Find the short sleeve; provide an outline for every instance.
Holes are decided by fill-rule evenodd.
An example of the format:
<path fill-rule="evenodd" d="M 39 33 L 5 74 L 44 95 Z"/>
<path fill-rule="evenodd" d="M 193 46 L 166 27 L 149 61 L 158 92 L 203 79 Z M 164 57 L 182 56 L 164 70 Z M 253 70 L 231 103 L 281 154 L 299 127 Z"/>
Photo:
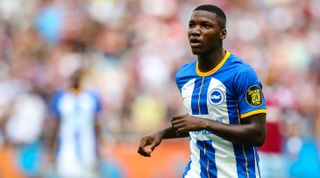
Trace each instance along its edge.
<path fill-rule="evenodd" d="M 96 104 L 95 111 L 96 112 L 98 113 L 99 112 L 102 110 L 102 103 L 100 95 L 97 93 L 93 93 L 93 97 L 95 101 Z"/>
<path fill-rule="evenodd" d="M 249 66 L 245 66 L 244 68 L 239 71 L 235 77 L 234 84 L 235 96 L 237 100 L 239 109 L 240 117 L 243 118 L 262 113 L 266 113 L 266 104 L 262 90 L 262 86 L 254 70 Z"/>
<path fill-rule="evenodd" d="M 50 113 L 55 117 L 53 118 L 58 118 L 60 117 L 59 106 L 60 99 L 62 98 L 64 92 L 62 91 L 57 91 L 57 93 L 56 91 L 51 99 L 50 108 Z"/>
<path fill-rule="evenodd" d="M 101 112 L 102 108 L 102 101 L 101 97 L 98 92 L 97 92 L 94 90 L 89 90 L 87 91 L 90 96 L 90 97 L 93 101 L 94 105 L 94 110 L 92 110 L 96 113 L 97 113 Z"/>

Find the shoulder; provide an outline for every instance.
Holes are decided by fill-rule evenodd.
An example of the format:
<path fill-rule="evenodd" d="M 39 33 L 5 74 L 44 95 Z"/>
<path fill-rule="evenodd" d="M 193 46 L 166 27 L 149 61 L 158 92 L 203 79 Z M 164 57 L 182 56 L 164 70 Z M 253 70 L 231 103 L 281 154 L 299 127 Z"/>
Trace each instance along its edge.
<path fill-rule="evenodd" d="M 99 100 L 100 99 L 100 95 L 98 91 L 92 88 L 87 88 L 85 89 L 84 89 L 82 93 L 86 96 L 93 99 L 98 99 Z"/>
<path fill-rule="evenodd" d="M 176 74 L 176 78 L 178 78 L 185 75 L 191 74 L 195 72 L 196 60 L 191 60 L 193 61 L 190 61 L 184 64 L 178 69 Z"/>
<path fill-rule="evenodd" d="M 85 93 L 92 95 L 96 95 L 94 96 L 98 95 L 98 92 L 95 90 L 91 88 L 87 88 L 83 91 L 85 91 Z"/>
<path fill-rule="evenodd" d="M 53 93 L 51 98 L 50 99 L 50 105 L 49 103 L 50 110 L 54 112 L 54 113 L 58 113 L 59 111 L 59 107 L 61 104 L 62 100 L 65 95 L 66 91 L 62 89 L 60 89 L 58 90 Z"/>
<path fill-rule="evenodd" d="M 230 54 L 230 56 L 228 60 L 230 64 L 231 65 L 238 70 L 241 70 L 242 68 L 249 67 L 249 66 L 245 61 L 245 60 L 233 54 Z"/>
<path fill-rule="evenodd" d="M 90 89 L 87 91 L 90 97 L 96 104 L 97 105 L 99 106 L 97 107 L 102 107 L 99 105 L 102 105 L 103 101 L 103 97 L 101 96 L 101 92 L 100 94 L 97 90 L 91 89 Z"/>
<path fill-rule="evenodd" d="M 63 89 L 58 89 L 60 90 L 55 91 L 52 96 L 53 101 L 54 100 L 58 100 L 65 95 L 66 91 Z"/>
<path fill-rule="evenodd" d="M 191 60 L 193 61 L 190 61 L 182 65 L 181 66 L 178 70 L 177 73 L 181 73 L 190 71 L 190 70 L 194 71 L 195 69 L 196 64 L 196 60 Z"/>
<path fill-rule="evenodd" d="M 229 66 L 231 66 L 233 71 L 236 75 L 236 76 L 251 75 L 255 75 L 255 72 L 253 68 L 242 59 L 232 54 L 230 56 L 229 62 Z"/>

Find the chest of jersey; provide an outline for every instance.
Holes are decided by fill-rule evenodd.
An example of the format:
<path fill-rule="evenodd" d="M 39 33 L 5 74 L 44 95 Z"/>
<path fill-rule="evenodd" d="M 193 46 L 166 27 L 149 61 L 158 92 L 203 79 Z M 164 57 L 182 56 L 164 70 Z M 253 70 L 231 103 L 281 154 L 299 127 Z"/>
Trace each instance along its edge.
<path fill-rule="evenodd" d="M 208 118 L 224 123 L 229 123 L 229 117 L 228 108 L 231 108 L 228 105 L 228 100 L 230 100 L 230 95 L 227 91 L 226 86 L 219 80 L 215 78 L 209 76 L 207 77 L 199 77 L 191 79 L 182 86 L 181 90 L 181 94 L 183 101 L 184 106 L 189 115 L 195 115 L 199 117 L 203 117 Z"/>
<path fill-rule="evenodd" d="M 70 93 L 65 93 L 60 99 L 58 103 L 57 101 L 57 107 L 60 117 L 61 122 L 62 120 L 62 124 L 68 127 L 80 127 L 78 126 L 85 127 L 91 125 L 92 125 L 94 118 L 95 120 L 95 115 L 97 111 L 97 103 L 96 99 L 92 97 L 89 93 L 85 92 L 84 92 L 77 95 L 74 95 Z"/>
<path fill-rule="evenodd" d="M 73 95 L 69 94 L 65 94 L 65 96 L 60 100 L 59 107 L 58 107 L 61 114 L 62 115 L 71 115 L 69 114 L 79 115 L 85 113 L 93 113 L 95 109 L 95 103 L 93 99 L 87 94 L 81 94 L 78 96 Z"/>

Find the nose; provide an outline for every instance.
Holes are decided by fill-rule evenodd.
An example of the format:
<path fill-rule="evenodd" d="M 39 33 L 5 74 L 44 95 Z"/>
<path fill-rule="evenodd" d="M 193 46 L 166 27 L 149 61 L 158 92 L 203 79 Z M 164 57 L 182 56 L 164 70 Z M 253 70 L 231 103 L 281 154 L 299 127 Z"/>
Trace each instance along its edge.
<path fill-rule="evenodd" d="M 198 26 L 196 26 L 191 29 L 190 30 L 190 35 L 193 36 L 199 36 L 201 34 L 200 27 Z"/>

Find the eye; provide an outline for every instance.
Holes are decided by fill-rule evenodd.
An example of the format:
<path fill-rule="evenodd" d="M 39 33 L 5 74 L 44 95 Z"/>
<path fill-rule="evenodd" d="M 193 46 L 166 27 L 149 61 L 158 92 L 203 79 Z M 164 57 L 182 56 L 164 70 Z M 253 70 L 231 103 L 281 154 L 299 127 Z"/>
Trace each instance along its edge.
<path fill-rule="evenodd" d="M 189 23 L 189 28 L 194 28 L 196 26 L 192 23 Z"/>
<path fill-rule="evenodd" d="M 207 24 L 203 24 L 202 27 L 206 29 L 210 29 L 212 26 L 213 25 Z"/>

